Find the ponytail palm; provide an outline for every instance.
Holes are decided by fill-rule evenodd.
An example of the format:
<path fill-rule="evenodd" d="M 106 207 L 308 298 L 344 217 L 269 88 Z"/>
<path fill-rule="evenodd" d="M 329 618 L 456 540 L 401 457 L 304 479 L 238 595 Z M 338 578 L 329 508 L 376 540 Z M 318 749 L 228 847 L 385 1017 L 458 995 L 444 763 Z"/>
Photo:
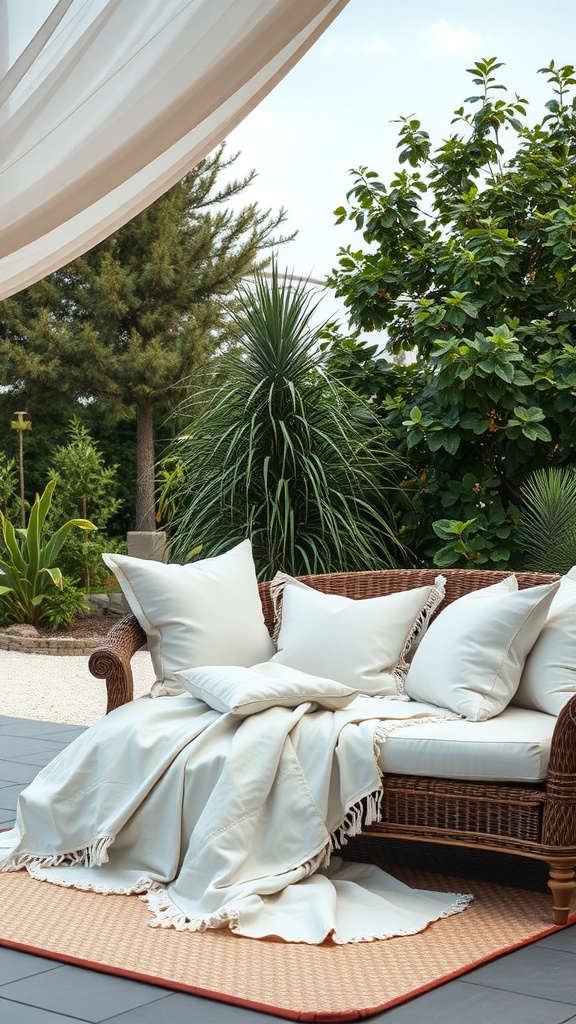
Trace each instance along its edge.
<path fill-rule="evenodd" d="M 246 537 L 250 537 L 260 578 L 269 578 L 279 569 L 297 574 L 392 566 L 400 551 L 385 497 L 392 462 L 379 432 L 369 432 L 351 417 L 342 387 L 325 371 L 318 348 L 322 328 L 311 325 L 317 304 L 304 285 L 279 280 L 275 265 L 269 280 L 257 275 L 253 288 L 243 290 L 239 309 L 232 313 L 237 341 L 235 352 L 222 358 L 226 383 L 203 396 L 208 407 L 175 443 L 171 453 L 180 468 L 171 530 L 172 558 L 185 561 L 200 550 L 202 558 L 217 553 Z"/>

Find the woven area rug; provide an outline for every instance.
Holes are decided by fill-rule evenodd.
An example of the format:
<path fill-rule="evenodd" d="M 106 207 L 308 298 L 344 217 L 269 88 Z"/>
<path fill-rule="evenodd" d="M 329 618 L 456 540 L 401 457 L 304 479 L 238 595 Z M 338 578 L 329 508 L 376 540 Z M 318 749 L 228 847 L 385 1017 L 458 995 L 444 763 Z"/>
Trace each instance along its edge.
<path fill-rule="evenodd" d="M 314 946 L 237 938 L 227 930 L 195 933 L 149 928 L 150 915 L 139 898 L 75 891 L 33 880 L 24 872 L 0 874 L 0 944 L 86 967 L 294 1019 L 316 1021 L 343 1021 L 360 1019 L 393 1006 L 457 976 L 478 965 L 557 930 L 551 924 L 551 897 L 547 894 L 497 885 L 491 882 L 454 878 L 415 869 L 394 867 L 394 873 L 412 886 L 475 894 L 474 902 L 461 914 L 435 923 L 416 936 L 342 946 L 330 943 Z"/>

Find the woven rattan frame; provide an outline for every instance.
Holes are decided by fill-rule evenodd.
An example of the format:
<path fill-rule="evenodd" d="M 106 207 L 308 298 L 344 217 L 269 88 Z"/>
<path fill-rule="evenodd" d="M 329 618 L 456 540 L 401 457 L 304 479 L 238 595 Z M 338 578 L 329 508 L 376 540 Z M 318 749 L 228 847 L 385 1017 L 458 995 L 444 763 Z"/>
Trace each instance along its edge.
<path fill-rule="evenodd" d="M 539 785 L 479 783 L 401 775 L 387 775 L 384 781 L 384 808 L 381 822 L 369 828 L 365 834 L 380 838 L 389 837 L 481 848 L 531 857 L 547 862 L 550 868 L 549 884 L 552 891 L 555 922 L 566 923 L 572 895 L 576 886 L 574 869 L 576 865 L 576 700 L 574 696 L 559 715 L 553 736 L 547 781 Z M 95 677 L 106 679 L 108 700 L 107 712 L 133 699 L 133 683 L 130 662 L 133 654 L 146 643 L 146 636 L 134 616 L 128 615 L 115 625 L 103 642 L 91 655 L 88 666 Z M 435 569 L 400 570 L 342 573 L 302 577 L 303 581 L 321 591 L 361 599 L 392 593 L 432 583 L 438 573 Z M 446 596 L 443 606 L 471 591 L 499 581 L 510 574 L 499 571 L 454 569 L 442 571 L 446 581 Z M 265 620 L 270 632 L 273 627 L 273 611 L 269 583 L 261 583 L 260 590 Z M 549 582 L 557 578 L 549 574 L 517 573 L 520 588 Z"/>

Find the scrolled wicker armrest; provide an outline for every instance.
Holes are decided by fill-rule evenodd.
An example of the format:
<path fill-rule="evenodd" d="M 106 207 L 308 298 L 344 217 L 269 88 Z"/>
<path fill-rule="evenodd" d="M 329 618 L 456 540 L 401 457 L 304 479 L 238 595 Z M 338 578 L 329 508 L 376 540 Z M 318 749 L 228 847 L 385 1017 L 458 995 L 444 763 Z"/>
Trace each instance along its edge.
<path fill-rule="evenodd" d="M 97 679 L 106 679 L 107 693 L 107 706 L 106 713 L 133 699 L 133 678 L 131 664 L 131 659 L 135 652 L 147 643 L 147 637 L 134 615 L 129 614 L 115 624 L 101 643 L 92 653 L 89 659 L 89 670 Z"/>

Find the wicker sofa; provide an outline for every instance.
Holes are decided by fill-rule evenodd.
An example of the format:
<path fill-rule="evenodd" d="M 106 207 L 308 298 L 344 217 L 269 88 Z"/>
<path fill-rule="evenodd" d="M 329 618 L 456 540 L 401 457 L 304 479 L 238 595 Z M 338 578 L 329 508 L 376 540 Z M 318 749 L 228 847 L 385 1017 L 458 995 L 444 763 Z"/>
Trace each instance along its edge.
<path fill-rule="evenodd" d="M 365 835 L 477 848 L 533 858 L 549 865 L 549 886 L 552 892 L 555 923 L 566 924 L 574 890 L 576 859 L 576 695 L 564 707 L 554 725 L 546 779 L 533 783 L 464 781 L 456 779 L 385 773 L 382 820 L 367 830 Z M 130 614 L 118 622 L 90 657 L 89 666 L 94 677 L 107 680 L 108 712 L 133 698 L 131 658 L 146 642 L 146 636 L 135 617 Z M 343 573 L 303 577 L 306 583 L 323 592 L 341 594 L 356 599 L 378 596 L 431 584 L 438 573 L 434 569 Z M 508 573 L 457 569 L 443 571 L 447 581 L 444 606 L 464 594 L 503 579 Z M 268 583 L 262 583 L 259 588 L 266 623 L 270 631 L 274 615 Z M 547 574 L 518 573 L 519 588 L 550 582 L 558 577 Z"/>

